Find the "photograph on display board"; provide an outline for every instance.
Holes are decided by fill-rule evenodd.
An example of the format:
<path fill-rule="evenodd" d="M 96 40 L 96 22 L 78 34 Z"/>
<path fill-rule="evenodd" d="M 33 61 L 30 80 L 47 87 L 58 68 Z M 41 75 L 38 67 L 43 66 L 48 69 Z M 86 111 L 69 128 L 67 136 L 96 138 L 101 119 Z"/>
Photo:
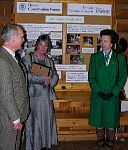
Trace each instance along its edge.
<path fill-rule="evenodd" d="M 62 55 L 54 55 L 50 56 L 53 60 L 55 64 L 62 64 Z"/>
<path fill-rule="evenodd" d="M 83 44 L 86 46 L 93 46 L 93 36 L 83 36 Z"/>
<path fill-rule="evenodd" d="M 32 39 L 31 41 L 30 39 L 25 43 L 24 47 L 27 53 L 32 52 L 34 52 L 36 41 L 36 39 Z"/>
<path fill-rule="evenodd" d="M 53 40 L 52 38 L 52 48 L 55 49 L 62 49 L 62 40 L 61 39 Z"/>
<path fill-rule="evenodd" d="M 80 42 L 80 34 L 67 34 L 67 43 L 74 44 L 79 44 Z"/>
<path fill-rule="evenodd" d="M 80 45 L 67 45 L 66 50 L 66 54 L 80 54 Z"/>
<path fill-rule="evenodd" d="M 84 55 L 70 55 L 70 64 L 84 64 Z"/>

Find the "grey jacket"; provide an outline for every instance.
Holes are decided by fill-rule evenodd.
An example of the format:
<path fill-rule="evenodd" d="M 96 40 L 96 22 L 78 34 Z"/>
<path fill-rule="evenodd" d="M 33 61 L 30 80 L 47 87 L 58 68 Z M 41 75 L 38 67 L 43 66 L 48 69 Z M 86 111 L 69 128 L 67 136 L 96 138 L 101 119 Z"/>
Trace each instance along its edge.
<path fill-rule="evenodd" d="M 44 83 L 45 79 L 44 81 L 44 76 L 33 74 L 31 71 L 32 67 L 32 63 L 35 62 L 39 63 L 39 61 L 36 56 L 37 55 L 33 54 L 31 55 L 26 55 L 23 59 L 24 64 L 25 64 L 28 71 L 29 88 L 29 96 L 32 97 L 37 97 L 41 96 L 43 92 L 42 91 L 43 89 L 47 90 L 46 89 L 50 91 L 48 91 L 50 98 L 50 100 L 55 100 L 56 98 L 56 97 L 55 93 L 54 88 L 56 85 L 59 79 L 57 72 L 52 59 L 47 56 L 46 55 L 45 61 L 45 65 L 51 68 L 50 71 L 49 75 L 51 76 L 51 82 L 49 87 L 47 87 Z"/>

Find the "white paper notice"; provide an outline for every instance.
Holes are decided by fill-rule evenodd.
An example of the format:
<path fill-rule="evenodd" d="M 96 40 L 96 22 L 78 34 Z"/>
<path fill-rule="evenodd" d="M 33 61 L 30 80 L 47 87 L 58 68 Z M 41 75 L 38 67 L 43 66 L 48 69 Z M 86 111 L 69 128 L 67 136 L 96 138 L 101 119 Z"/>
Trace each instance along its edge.
<path fill-rule="evenodd" d="M 82 48 L 82 53 L 94 53 L 94 48 Z"/>
<path fill-rule="evenodd" d="M 105 16 L 111 16 L 112 14 L 112 5 L 108 4 L 81 4 L 69 3 L 68 5 L 67 14 L 70 15 L 90 15 Z"/>
<path fill-rule="evenodd" d="M 51 55 L 62 55 L 62 49 L 51 49 Z"/>
<path fill-rule="evenodd" d="M 51 32 L 50 34 L 50 38 L 53 39 L 62 39 L 62 32 Z"/>
<path fill-rule="evenodd" d="M 49 31 L 27 31 L 27 39 L 32 39 L 30 40 L 35 39 L 39 38 L 37 37 L 43 34 L 49 34 L 51 32 Z"/>
<path fill-rule="evenodd" d="M 62 3 L 48 3 L 32 2 L 17 2 L 17 13 L 39 13 L 54 14 L 62 14 Z"/>
<path fill-rule="evenodd" d="M 81 17 L 75 16 L 46 16 L 45 22 L 50 22 L 63 23 L 84 23 L 84 18 L 82 15 Z"/>
<path fill-rule="evenodd" d="M 54 31 L 61 31 L 62 33 L 62 24 L 32 24 L 18 23 L 24 26 L 22 27 L 26 28 L 25 29 L 27 33 L 27 38 L 30 39 L 37 39 L 38 36 L 45 33 L 45 34 L 49 34 L 49 32 Z"/>
<path fill-rule="evenodd" d="M 88 72 L 66 72 L 66 82 L 88 82 Z"/>
<path fill-rule="evenodd" d="M 128 77 L 124 88 L 127 99 L 128 97 Z"/>
<path fill-rule="evenodd" d="M 29 32 L 33 31 L 37 31 L 35 32 L 39 31 L 38 32 L 42 31 L 40 32 L 47 31 L 62 31 L 62 24 L 31 24 L 21 23 L 19 24 L 23 25 L 26 31 L 31 31 Z"/>
<path fill-rule="evenodd" d="M 110 29 L 111 27 L 111 25 L 97 25 L 83 24 L 67 24 L 67 33 L 82 33 L 95 34 L 99 34 L 101 30 L 106 29 Z"/>
<path fill-rule="evenodd" d="M 75 70 L 80 71 L 86 71 L 86 65 L 62 65 L 56 64 L 55 66 L 57 70 L 64 71 L 77 71 Z"/>
<path fill-rule="evenodd" d="M 121 101 L 121 112 L 123 112 L 128 111 L 128 101 Z"/>

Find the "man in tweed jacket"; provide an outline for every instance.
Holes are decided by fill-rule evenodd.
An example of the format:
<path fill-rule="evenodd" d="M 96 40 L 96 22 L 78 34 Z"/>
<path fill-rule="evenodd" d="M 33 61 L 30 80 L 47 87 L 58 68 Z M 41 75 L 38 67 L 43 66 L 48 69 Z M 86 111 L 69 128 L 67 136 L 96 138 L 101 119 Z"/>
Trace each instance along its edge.
<path fill-rule="evenodd" d="M 13 24 L 7 24 L 9 25 L 5 25 L 1 34 L 1 38 L 2 38 L 4 42 L 2 47 L 0 47 L 0 150 L 19 150 L 21 131 L 23 126 L 23 122 L 27 119 L 29 113 L 29 109 L 28 96 L 27 89 L 25 81 L 25 77 L 23 71 L 20 67 L 16 59 L 15 58 L 15 52 L 20 49 L 24 41 L 24 30 L 22 26 L 21 25 Z"/>

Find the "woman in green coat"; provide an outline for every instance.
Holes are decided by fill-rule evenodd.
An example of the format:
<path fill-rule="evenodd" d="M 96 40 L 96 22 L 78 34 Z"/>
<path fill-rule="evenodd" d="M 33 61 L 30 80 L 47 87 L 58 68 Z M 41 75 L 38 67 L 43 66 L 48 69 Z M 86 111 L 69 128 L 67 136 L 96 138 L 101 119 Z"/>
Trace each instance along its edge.
<path fill-rule="evenodd" d="M 89 83 L 92 91 L 91 96 L 91 104 L 90 111 L 89 124 L 96 127 L 96 131 L 98 139 L 98 143 L 99 147 L 100 148 L 106 145 L 111 148 L 113 145 L 115 134 L 115 129 L 119 127 L 119 118 L 120 110 L 119 106 L 120 106 L 119 94 L 120 92 L 123 88 L 125 84 L 127 76 L 127 72 L 126 61 L 125 56 L 122 54 L 118 54 L 113 48 L 114 45 L 117 44 L 119 37 L 117 33 L 113 30 L 107 29 L 100 31 L 101 42 L 101 46 L 102 50 L 95 53 L 91 55 L 89 67 Z"/>

